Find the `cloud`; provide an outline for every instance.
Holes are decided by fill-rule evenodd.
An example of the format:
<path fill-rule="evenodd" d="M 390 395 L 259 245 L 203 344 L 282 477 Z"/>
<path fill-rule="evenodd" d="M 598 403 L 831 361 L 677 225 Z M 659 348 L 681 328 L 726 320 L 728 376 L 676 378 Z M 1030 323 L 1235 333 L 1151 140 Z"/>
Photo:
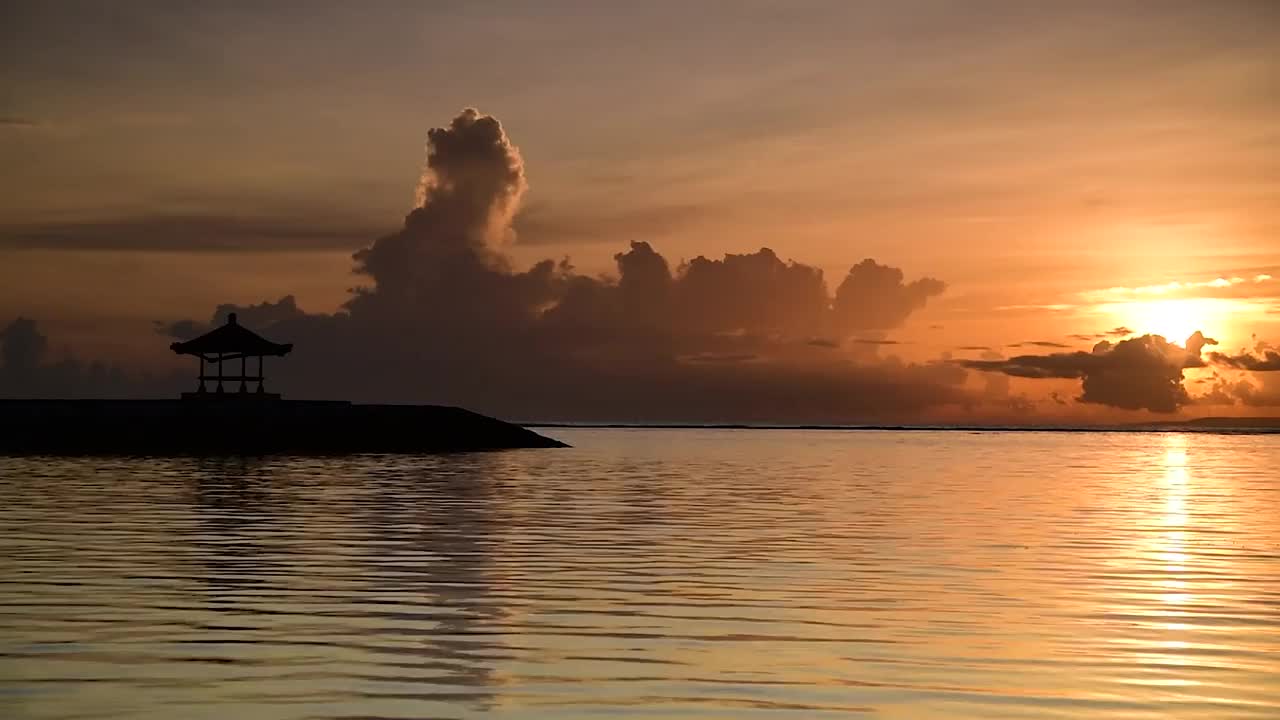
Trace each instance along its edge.
<path fill-rule="evenodd" d="M 0 334 L 0 342 L 2 346 L 0 357 L 3 361 L 2 369 L 12 377 L 21 377 L 31 372 L 38 367 L 48 346 L 48 339 L 38 331 L 35 321 L 28 318 L 18 317 L 9 324 Z"/>
<path fill-rule="evenodd" d="M 831 293 L 819 268 L 781 257 L 770 248 L 672 263 L 648 242 L 636 241 L 614 256 L 615 270 L 605 277 L 579 274 L 568 260 L 542 260 L 525 269 L 516 268 L 504 250 L 519 234 L 514 224 L 528 185 L 521 155 L 496 118 L 466 109 L 447 126 L 429 131 L 427 160 L 416 204 L 397 231 L 381 235 L 353 255 L 355 271 L 366 280 L 336 314 L 308 314 L 290 296 L 250 306 L 221 305 L 207 319 L 158 322 L 160 332 L 184 339 L 208 330 L 234 311 L 243 325 L 297 348 L 272 386 L 293 397 L 344 397 L 361 401 L 431 402 L 462 405 L 516 419 L 850 422 L 871 419 L 909 419 L 942 407 L 976 401 L 964 386 L 966 370 L 948 362 L 906 363 L 855 349 L 864 340 L 894 329 L 946 288 L 936 278 L 908 279 L 901 270 L 867 259 L 855 264 Z"/>
<path fill-rule="evenodd" d="M 1249 353 L 1244 353 L 1233 355 L 1214 352 L 1209 354 L 1209 362 L 1237 369 L 1255 372 L 1267 372 L 1280 371 L 1280 351 L 1272 350 L 1259 350 L 1257 355 Z"/>
<path fill-rule="evenodd" d="M 168 214 L 85 221 L 0 226 L 0 248 L 27 250 L 43 249 L 89 251 L 265 252 L 311 250 L 353 250 L 363 245 L 368 237 L 378 231 L 369 224 L 347 219 L 312 216 L 304 223 L 297 220 L 265 217 L 235 217 L 201 214 Z"/>
<path fill-rule="evenodd" d="M 1057 303 L 1053 304 L 1023 304 L 1003 305 L 992 308 L 994 311 L 1011 312 L 1036 311 L 1044 311 L 1061 312 L 1075 309 L 1077 306 L 1073 304 Z"/>
<path fill-rule="evenodd" d="M 708 363 L 712 364 L 727 363 L 739 363 L 756 361 L 761 359 L 760 356 L 750 353 L 714 353 L 705 352 L 677 357 L 677 361 L 683 363 Z"/>
<path fill-rule="evenodd" d="M 698 256 L 681 266 L 672 297 L 691 329 L 707 332 L 743 330 L 758 332 L 813 334 L 826 330 L 824 321 L 830 302 L 820 269 L 792 262 L 784 262 L 768 247 L 754 253 L 737 255 L 729 253 L 719 260 Z"/>
<path fill-rule="evenodd" d="M 1231 385 L 1230 390 L 1231 394 L 1243 404 L 1252 407 L 1280 407 L 1280 376 L 1266 375 L 1260 385 L 1256 385 L 1245 380 L 1241 380 Z"/>
<path fill-rule="evenodd" d="M 1132 329 L 1124 326 L 1119 326 L 1110 330 L 1104 332 L 1091 334 L 1072 334 L 1067 337 L 1074 339 L 1084 341 L 1092 341 L 1110 338 L 1121 338 L 1136 334 Z"/>
<path fill-rule="evenodd" d="M 869 258 L 852 267 L 837 289 L 833 309 L 839 325 L 848 331 L 885 330 L 900 326 L 911 313 L 922 308 L 930 298 L 941 295 L 947 287 L 942 281 L 926 277 L 906 283 L 902 270 L 878 264 Z"/>
<path fill-rule="evenodd" d="M 1023 342 L 1008 345 L 1007 347 L 1034 347 L 1057 348 L 1069 348 L 1070 346 L 1065 344 L 1051 341 L 1025 341 Z"/>
<path fill-rule="evenodd" d="M 1125 302 L 1139 300 L 1153 300 L 1199 298 L 1245 298 L 1268 297 L 1280 295 L 1280 269 L 1269 267 L 1238 271 L 1241 274 L 1229 274 L 1202 280 L 1174 281 L 1159 284 L 1131 287 L 1120 286 L 1086 291 L 1079 294 L 1086 302 L 1097 303 Z"/>
<path fill-rule="evenodd" d="M 1182 347 L 1156 335 L 1146 335 L 1117 342 L 1101 341 L 1089 352 L 1054 353 L 1046 355 L 1022 355 L 1007 359 L 964 360 L 958 363 L 967 368 L 1032 379 L 1081 379 L 1083 392 L 1076 400 L 1123 409 L 1171 413 L 1190 403 L 1191 399 L 1182 383 L 1184 368 L 1204 366 L 1200 354 L 1203 347 L 1217 342 L 1196 331 Z"/>
<path fill-rule="evenodd" d="M 20 116 L 6 115 L 0 117 L 0 128 L 7 129 L 20 130 L 35 129 L 41 127 L 42 123 L 34 119 Z"/>
<path fill-rule="evenodd" d="M 291 320 L 306 317 L 306 313 L 299 308 L 293 295 L 288 295 L 273 303 L 268 301 L 257 304 L 242 306 L 231 304 L 218 305 L 208 323 L 202 323 L 192 320 L 183 320 L 165 323 L 161 321 L 155 322 L 157 333 L 180 340 L 188 340 L 203 334 L 225 323 L 230 313 L 236 313 L 238 322 L 248 327 L 269 327 Z"/>
<path fill-rule="evenodd" d="M 0 397 L 22 398 L 39 397 L 137 397 L 159 392 L 171 395 L 176 394 L 187 379 L 170 376 L 129 375 L 116 367 L 102 362 L 85 363 L 71 356 L 55 359 L 49 357 L 49 340 L 39 329 L 37 323 L 29 318 L 18 317 L 0 331 Z"/>

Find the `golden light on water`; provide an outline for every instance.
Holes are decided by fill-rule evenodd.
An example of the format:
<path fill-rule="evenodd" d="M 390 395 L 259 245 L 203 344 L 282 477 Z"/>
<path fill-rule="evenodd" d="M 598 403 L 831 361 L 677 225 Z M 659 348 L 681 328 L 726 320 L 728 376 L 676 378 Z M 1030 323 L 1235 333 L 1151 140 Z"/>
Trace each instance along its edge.
<path fill-rule="evenodd" d="M 1171 605 L 1181 605 L 1187 603 L 1191 597 L 1186 591 L 1186 583 L 1182 576 L 1187 571 L 1186 533 L 1184 529 L 1188 521 L 1187 507 L 1188 475 L 1187 439 L 1184 434 L 1177 433 L 1166 436 L 1165 443 L 1163 483 L 1165 495 L 1165 502 L 1163 524 L 1165 528 L 1159 554 L 1163 562 L 1163 572 L 1166 577 L 1161 583 L 1169 591 L 1160 595 L 1162 602 Z M 1171 623 L 1166 627 L 1177 630 L 1181 623 Z"/>

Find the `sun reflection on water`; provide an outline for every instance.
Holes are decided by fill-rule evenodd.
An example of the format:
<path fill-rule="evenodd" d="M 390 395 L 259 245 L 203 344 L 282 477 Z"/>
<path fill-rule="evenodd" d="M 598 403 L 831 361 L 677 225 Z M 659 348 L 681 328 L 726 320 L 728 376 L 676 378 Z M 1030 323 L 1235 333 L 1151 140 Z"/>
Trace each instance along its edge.
<path fill-rule="evenodd" d="M 1164 576 L 1156 583 L 1166 590 L 1159 595 L 1161 602 L 1172 607 L 1165 610 L 1169 615 L 1181 615 L 1185 610 L 1179 606 L 1186 605 L 1194 599 L 1187 591 L 1187 583 L 1183 577 L 1187 571 L 1188 555 L 1186 545 L 1188 516 L 1186 504 L 1189 481 L 1187 446 L 1187 435 L 1180 433 L 1171 433 L 1164 436 L 1164 450 L 1162 483 L 1165 495 L 1164 526 L 1158 556 L 1163 564 L 1161 571 Z M 1163 625 L 1167 630 L 1177 630 L 1185 627 L 1184 623 L 1170 622 Z"/>

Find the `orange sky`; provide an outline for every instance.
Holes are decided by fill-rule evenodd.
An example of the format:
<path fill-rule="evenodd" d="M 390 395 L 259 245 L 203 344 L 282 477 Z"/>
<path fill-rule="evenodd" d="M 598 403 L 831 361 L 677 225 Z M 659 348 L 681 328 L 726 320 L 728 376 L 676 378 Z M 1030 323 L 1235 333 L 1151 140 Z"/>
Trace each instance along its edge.
<path fill-rule="evenodd" d="M 920 363 L 940 358 L 1091 348 L 1099 335 L 1119 326 L 1180 341 L 1198 328 L 1231 354 L 1280 338 L 1280 14 L 1273 2 L 1083 2 L 1074 7 L 1008 2 L 646 4 L 644 8 L 581 3 L 356 6 L 338 3 L 253 10 L 183 3 L 89 5 L 21 3 L 7 7 L 0 148 L 0 324 L 19 314 L 37 319 L 55 348 L 142 365 L 170 363 L 151 321 L 207 317 L 219 302 L 246 304 L 293 294 L 310 313 L 336 310 L 354 283 L 350 253 L 398 227 L 413 201 L 426 131 L 471 105 L 499 118 L 523 157 L 528 186 L 507 252 L 518 269 L 546 257 L 570 257 L 580 273 L 608 272 L 630 241 L 647 241 L 671 262 L 772 248 L 779 256 L 822 268 L 832 292 L 850 266 L 865 258 L 947 283 L 947 290 L 886 335 L 878 353 Z M 1013 378 L 1014 389 L 1044 399 L 1051 383 Z"/>

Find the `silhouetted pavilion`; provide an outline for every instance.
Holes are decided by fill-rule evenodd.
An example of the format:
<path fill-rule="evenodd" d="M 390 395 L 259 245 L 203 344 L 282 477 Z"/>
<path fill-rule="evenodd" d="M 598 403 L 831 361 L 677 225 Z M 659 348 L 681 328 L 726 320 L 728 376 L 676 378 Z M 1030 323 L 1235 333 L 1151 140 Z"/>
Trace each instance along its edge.
<path fill-rule="evenodd" d="M 238 324 L 236 313 L 229 313 L 226 324 L 192 340 L 172 343 L 170 348 L 177 354 L 195 355 L 200 358 L 199 388 L 197 393 L 184 393 L 184 397 L 202 396 L 207 393 L 206 381 L 217 381 L 215 393 L 224 393 L 224 382 L 240 381 L 238 392 L 247 394 L 249 382 L 257 382 L 256 394 L 264 395 L 263 376 L 263 358 L 267 356 L 284 356 L 292 350 L 292 344 L 278 344 L 267 340 Z M 223 369 L 223 362 L 240 360 L 240 375 L 225 375 Z M 250 356 L 257 358 L 257 375 L 247 375 L 247 360 Z M 217 375 L 206 374 L 208 364 L 216 364 Z"/>

